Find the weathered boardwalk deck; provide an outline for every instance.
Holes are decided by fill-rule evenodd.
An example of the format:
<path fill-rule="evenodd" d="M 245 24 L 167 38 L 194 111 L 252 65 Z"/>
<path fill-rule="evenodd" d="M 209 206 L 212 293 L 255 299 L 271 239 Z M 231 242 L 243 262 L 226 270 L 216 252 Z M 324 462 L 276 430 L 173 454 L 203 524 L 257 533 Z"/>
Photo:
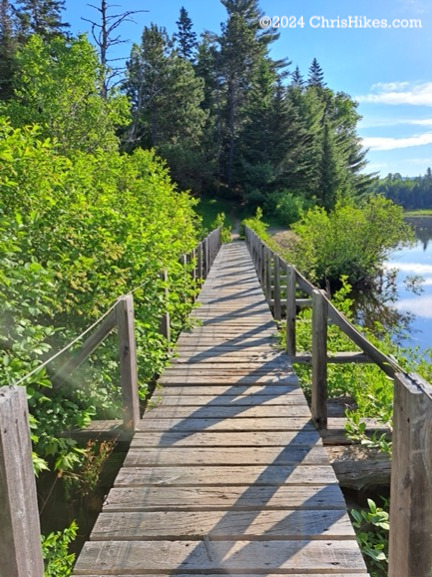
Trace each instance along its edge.
<path fill-rule="evenodd" d="M 203 323 L 180 337 L 178 349 L 179 357 L 160 379 L 163 389 L 155 395 L 156 406 L 145 414 L 134 437 L 128 454 L 91 535 L 78 560 L 74 574 L 87 576 L 236 575 L 270 575 L 354 577 L 368 577 L 346 510 L 346 506 L 324 448 L 311 420 L 309 410 L 286 356 L 275 349 L 275 327 L 245 245 L 237 242 L 222 247 L 199 298 L 202 306 L 193 313 Z"/>

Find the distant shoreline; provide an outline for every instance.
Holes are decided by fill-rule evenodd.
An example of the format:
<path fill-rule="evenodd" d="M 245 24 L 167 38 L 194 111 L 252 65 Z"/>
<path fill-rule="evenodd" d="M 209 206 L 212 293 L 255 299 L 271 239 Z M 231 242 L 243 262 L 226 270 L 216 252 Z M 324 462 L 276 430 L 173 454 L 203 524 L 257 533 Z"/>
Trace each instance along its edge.
<path fill-rule="evenodd" d="M 404 211 L 404 216 L 411 217 L 413 217 L 432 216 L 432 209 L 419 209 L 415 210 Z"/>

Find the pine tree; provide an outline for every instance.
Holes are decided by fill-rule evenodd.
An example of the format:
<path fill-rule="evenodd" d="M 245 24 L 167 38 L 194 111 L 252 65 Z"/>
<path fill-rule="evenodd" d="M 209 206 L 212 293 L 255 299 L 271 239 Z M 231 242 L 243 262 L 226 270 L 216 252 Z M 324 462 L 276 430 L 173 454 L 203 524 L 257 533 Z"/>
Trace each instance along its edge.
<path fill-rule="evenodd" d="M 226 94 L 226 159 L 226 181 L 229 189 L 233 189 L 235 179 L 236 147 L 240 128 L 244 120 L 244 113 L 247 103 L 249 90 L 251 86 L 262 59 L 268 58 L 268 47 L 271 42 L 277 39 L 278 35 L 272 29 L 264 31 L 259 27 L 259 21 L 262 14 L 259 8 L 257 0 L 221 0 L 228 12 L 227 22 L 222 25 L 222 33 L 219 39 L 221 58 L 221 72 L 224 82 Z"/>
<path fill-rule="evenodd" d="M 196 50 L 198 46 L 197 35 L 193 30 L 193 25 L 186 9 L 183 6 L 180 11 L 179 19 L 176 23 L 178 28 L 178 33 L 174 34 L 174 38 L 178 46 L 178 52 L 181 57 L 191 62 L 195 61 Z"/>
<path fill-rule="evenodd" d="M 198 187 L 198 175 L 203 163 L 200 151 L 200 142 L 206 117 L 201 105 L 204 98 L 204 82 L 196 76 L 193 66 L 189 61 L 182 59 L 172 47 L 172 42 L 164 29 L 153 24 L 144 28 L 141 45 L 133 45 L 130 59 L 127 64 L 127 78 L 124 87 L 131 101 L 133 121 L 126 138 L 125 147 L 129 150 L 138 146 L 146 148 L 153 147 L 166 159 L 174 177 L 181 185 Z"/>
<path fill-rule="evenodd" d="M 324 81 L 324 74 L 321 67 L 318 62 L 316 58 L 314 58 L 311 65 L 309 69 L 308 85 L 320 88 L 323 88 L 327 85 Z"/>
<path fill-rule="evenodd" d="M 65 0 L 17 0 L 18 7 L 12 7 L 17 20 L 19 33 L 20 42 L 23 43 L 31 34 L 38 34 L 44 39 L 48 40 L 56 36 L 63 36 L 67 34 L 66 31 L 71 25 L 62 21 L 61 13 L 64 9 L 65 5 Z"/>
<path fill-rule="evenodd" d="M 8 100 L 13 94 L 13 78 L 15 70 L 15 62 L 14 57 L 17 47 L 17 41 L 14 32 L 14 25 L 10 5 L 8 0 L 1 0 L 0 3 L 0 100 Z"/>
<path fill-rule="evenodd" d="M 298 157 L 305 145 L 305 133 L 280 77 L 271 67 L 269 61 L 264 61 L 251 91 L 251 101 L 248 107 L 245 125 L 242 131 L 239 146 L 242 170 L 241 180 L 244 184 L 246 196 L 252 199 L 252 204 L 270 199 L 274 193 L 286 188 L 295 189 Z"/>
<path fill-rule="evenodd" d="M 292 75 L 291 82 L 291 86 L 297 87 L 301 87 L 304 86 L 305 82 L 302 75 L 301 76 L 300 70 L 298 66 L 297 65 Z"/>

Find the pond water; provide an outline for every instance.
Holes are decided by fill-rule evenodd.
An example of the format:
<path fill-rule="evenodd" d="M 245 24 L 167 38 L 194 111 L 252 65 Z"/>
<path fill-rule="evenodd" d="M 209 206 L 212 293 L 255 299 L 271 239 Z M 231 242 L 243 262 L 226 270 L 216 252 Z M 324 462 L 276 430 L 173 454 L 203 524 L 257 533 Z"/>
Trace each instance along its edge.
<path fill-rule="evenodd" d="M 403 340 L 403 345 L 418 347 L 423 350 L 432 346 L 432 217 L 409 217 L 405 218 L 414 227 L 418 241 L 414 247 L 397 250 L 393 253 L 386 265 L 391 268 L 396 268 L 398 272 L 396 277 L 397 287 L 397 300 L 394 306 L 402 313 L 408 313 L 412 315 L 409 337 Z M 421 294 L 416 294 L 409 289 L 410 279 L 416 276 L 422 277 Z"/>

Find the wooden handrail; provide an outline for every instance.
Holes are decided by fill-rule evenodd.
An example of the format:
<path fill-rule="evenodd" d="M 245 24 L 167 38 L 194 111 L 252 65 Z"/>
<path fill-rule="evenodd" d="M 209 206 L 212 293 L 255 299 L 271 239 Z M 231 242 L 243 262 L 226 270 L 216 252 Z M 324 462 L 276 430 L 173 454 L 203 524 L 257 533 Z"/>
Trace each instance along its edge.
<path fill-rule="evenodd" d="M 325 429 L 327 421 L 327 395 L 326 372 L 327 363 L 332 361 L 345 362 L 374 362 L 394 381 L 392 470 L 391 475 L 390 510 L 389 577 L 424 577 L 432 575 L 432 386 L 416 375 L 405 373 L 394 360 L 383 353 L 368 340 L 336 308 L 328 298 L 325 292 L 317 289 L 292 266 L 282 261 L 287 277 L 286 287 L 287 295 L 287 351 L 293 362 L 312 362 L 312 388 L 311 411 L 318 428 Z M 296 286 L 312 297 L 312 355 L 297 355 L 295 342 Z M 329 319 L 345 333 L 365 353 L 347 353 L 344 358 L 333 359 L 327 356 L 327 324 Z M 246 241 L 257 270 L 261 270 L 258 247 L 267 246 L 250 228 L 246 227 Z M 267 247 L 274 262 L 281 258 Z M 269 274 L 268 269 L 260 277 L 267 278 Z"/>
<path fill-rule="evenodd" d="M 71 373 L 75 370 L 94 352 L 117 327 L 119 343 L 120 377 L 122 389 L 123 407 L 123 425 L 125 430 L 132 431 L 136 429 L 140 417 L 139 410 L 138 382 L 136 362 L 134 318 L 134 306 L 132 293 L 119 297 L 114 307 L 84 342 L 79 349 L 75 350 L 64 362 L 52 377 L 53 386 L 67 386 L 71 379 Z M 193 252 L 181 256 L 179 262 L 186 268 L 194 258 L 195 265 L 191 273 L 193 279 L 206 278 L 221 245 L 221 226 L 209 233 Z M 170 337 L 170 317 L 167 310 L 161 318 L 160 327 L 161 334 L 166 338 L 169 347 Z M 166 270 L 159 275 L 163 285 L 164 299 L 166 303 L 169 297 L 168 290 L 168 274 Z"/>
<path fill-rule="evenodd" d="M 371 361 L 379 366 L 386 374 L 392 378 L 398 373 L 403 372 L 403 369 L 392 359 L 383 353 L 358 331 L 358 329 L 349 321 L 344 316 L 332 303 L 323 290 L 322 296 L 326 300 L 328 309 L 328 318 L 337 326 L 369 357 Z M 287 298 L 287 307 L 290 311 L 290 316 L 293 317 L 294 301 L 297 305 L 293 284 L 312 297 L 317 288 L 307 280 L 294 266 L 286 263 L 265 243 L 250 228 L 246 227 L 248 243 L 258 240 L 270 256 L 269 261 L 278 259 L 288 274 L 293 270 L 295 278 L 293 283 L 292 278 L 287 289 L 288 295 Z M 265 273 L 267 279 L 270 275 L 270 267 L 267 267 Z M 293 347 L 291 351 L 287 351 L 291 356 L 295 357 L 295 351 L 292 355 Z"/>

